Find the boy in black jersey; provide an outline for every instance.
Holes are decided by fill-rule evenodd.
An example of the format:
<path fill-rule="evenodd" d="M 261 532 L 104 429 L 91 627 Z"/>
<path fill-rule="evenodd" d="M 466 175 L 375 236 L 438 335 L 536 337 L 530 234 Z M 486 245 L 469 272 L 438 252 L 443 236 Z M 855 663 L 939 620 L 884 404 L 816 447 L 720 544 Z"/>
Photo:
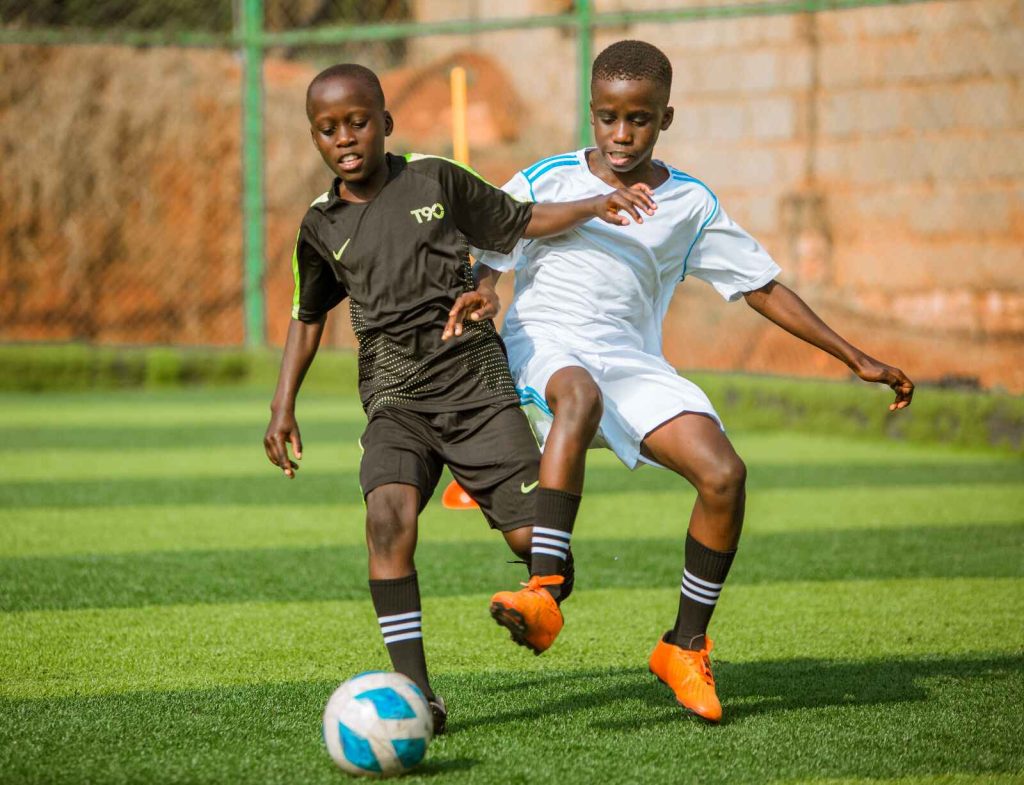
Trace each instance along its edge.
<path fill-rule="evenodd" d="M 306 107 L 313 142 L 335 177 L 330 190 L 313 202 L 301 225 L 293 257 L 295 292 L 292 316 L 264 443 L 268 458 L 291 479 L 298 467 L 287 452 L 290 443 L 296 460 L 301 458 L 301 440 L 294 411 L 297 392 L 319 345 L 327 312 L 347 296 L 359 347 L 359 392 L 369 421 L 363 436 L 360 481 L 367 508 L 366 524 L 371 594 L 392 665 L 418 683 L 434 710 L 435 732 L 444 731 L 445 703 L 430 689 L 422 646 L 420 597 L 413 558 L 419 514 L 431 496 L 445 463 L 481 508 L 490 525 L 502 532 L 513 551 L 528 559 L 540 454 L 518 401 L 502 343 L 490 319 L 498 309 L 492 290 L 475 291 L 467 246 L 507 253 L 520 238 L 559 234 L 596 217 L 610 223 L 640 222 L 655 209 L 648 189 L 622 190 L 574 202 L 537 205 L 515 200 L 468 169 L 445 159 L 420 155 L 394 156 L 385 152 L 385 140 L 394 127 L 376 74 L 360 65 L 328 67 L 308 85 Z"/>

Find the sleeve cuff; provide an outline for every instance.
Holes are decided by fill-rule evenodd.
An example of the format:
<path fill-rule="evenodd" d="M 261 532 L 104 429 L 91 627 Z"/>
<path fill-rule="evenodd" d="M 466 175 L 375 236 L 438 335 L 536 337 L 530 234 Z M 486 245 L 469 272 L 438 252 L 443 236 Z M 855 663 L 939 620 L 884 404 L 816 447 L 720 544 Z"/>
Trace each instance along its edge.
<path fill-rule="evenodd" d="M 716 286 L 715 288 L 724 299 L 729 302 L 737 300 L 744 294 L 759 289 L 774 280 L 781 272 L 779 265 L 774 263 L 761 274 L 755 278 L 740 282 L 730 286 Z"/>

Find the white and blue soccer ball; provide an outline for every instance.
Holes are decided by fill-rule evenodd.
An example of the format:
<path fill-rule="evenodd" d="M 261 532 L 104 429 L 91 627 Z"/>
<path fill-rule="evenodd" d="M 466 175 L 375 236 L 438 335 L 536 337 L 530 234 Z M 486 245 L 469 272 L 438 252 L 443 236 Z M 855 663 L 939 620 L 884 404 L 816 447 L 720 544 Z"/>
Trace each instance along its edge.
<path fill-rule="evenodd" d="M 402 674 L 371 671 L 356 676 L 341 684 L 328 700 L 323 719 L 323 735 L 329 754 L 338 766 L 350 774 L 385 777 L 404 773 L 421 762 L 433 737 L 433 720 L 429 705 L 423 693 L 413 681 Z"/>

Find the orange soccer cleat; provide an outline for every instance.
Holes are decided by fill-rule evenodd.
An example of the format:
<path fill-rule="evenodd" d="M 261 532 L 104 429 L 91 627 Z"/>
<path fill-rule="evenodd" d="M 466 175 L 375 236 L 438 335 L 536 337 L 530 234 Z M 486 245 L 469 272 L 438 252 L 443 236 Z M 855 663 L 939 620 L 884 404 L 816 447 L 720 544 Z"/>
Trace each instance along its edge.
<path fill-rule="evenodd" d="M 564 621 L 557 602 L 543 587 L 563 584 L 564 577 L 560 575 L 546 576 L 532 576 L 528 583 L 522 584 L 525 588 L 517 591 L 504 591 L 496 593 L 491 599 L 490 612 L 497 623 L 509 630 L 512 638 L 517 644 L 525 646 L 538 655 L 550 647 L 562 628 Z"/>
<path fill-rule="evenodd" d="M 700 717 L 712 723 L 720 722 L 722 715 L 722 707 L 716 694 L 714 678 L 710 667 L 709 654 L 713 647 L 713 642 L 705 637 L 705 648 L 696 651 L 684 649 L 666 641 L 667 633 L 656 646 L 649 660 L 649 669 L 658 679 L 672 689 L 679 704 Z"/>

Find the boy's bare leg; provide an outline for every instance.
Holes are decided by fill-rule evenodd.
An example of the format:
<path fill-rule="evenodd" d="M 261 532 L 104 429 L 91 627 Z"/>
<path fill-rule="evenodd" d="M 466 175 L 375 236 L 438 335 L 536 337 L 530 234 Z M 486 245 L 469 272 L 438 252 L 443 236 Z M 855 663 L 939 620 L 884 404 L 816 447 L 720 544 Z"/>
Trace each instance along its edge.
<path fill-rule="evenodd" d="M 642 444 L 642 454 L 686 478 L 697 489 L 698 497 L 690 518 L 689 534 L 708 548 L 723 552 L 735 550 L 740 536 L 744 514 L 746 467 L 717 423 L 706 415 L 686 413 L 666 422 L 647 435 Z"/>
<path fill-rule="evenodd" d="M 545 397 L 554 415 L 552 426 L 546 440 L 540 464 L 536 522 L 531 547 L 531 576 L 565 575 L 567 563 L 571 561 L 569 545 L 583 490 L 586 452 L 598 429 L 603 411 L 602 396 L 597 384 L 583 367 L 566 367 L 555 372 L 546 385 Z M 563 599 L 569 585 L 555 584 L 544 587 L 557 600 Z"/>
<path fill-rule="evenodd" d="M 587 451 L 597 432 L 603 413 L 603 399 L 599 388 L 589 373 L 582 367 L 565 367 L 553 374 L 546 386 L 545 395 L 554 415 L 552 426 L 545 443 L 539 471 L 538 526 L 564 531 L 565 557 L 560 561 L 542 552 L 535 557 L 540 563 L 531 571 L 535 575 L 551 574 L 546 570 L 558 570 L 566 580 L 562 585 L 547 587 L 560 603 L 571 593 L 574 583 L 574 570 L 572 552 L 568 547 L 583 489 Z M 551 546 L 539 541 L 538 546 L 541 550 Z"/>
<path fill-rule="evenodd" d="M 691 514 L 685 549 L 686 553 L 678 616 L 668 642 L 691 650 L 704 649 L 706 630 L 732 562 L 742 527 L 745 502 L 746 467 L 717 423 L 706 415 L 687 413 L 666 422 L 647 435 L 643 443 L 644 454 L 687 479 L 697 490 L 698 496 Z"/>
<path fill-rule="evenodd" d="M 419 505 L 419 490 L 414 486 L 390 482 L 374 489 L 366 496 L 366 536 L 369 553 L 370 590 L 383 638 L 394 669 L 410 677 L 421 689 L 429 700 L 434 701 L 435 696 L 429 684 L 423 646 L 421 625 L 422 613 L 418 583 L 414 562 L 414 555 L 417 539 L 417 521 Z"/>
<path fill-rule="evenodd" d="M 541 459 L 535 496 L 535 526 L 506 534 L 506 540 L 517 554 L 527 547 L 531 578 L 523 590 L 499 592 L 492 597 L 490 611 L 496 621 L 510 630 L 513 640 L 538 654 L 549 648 L 564 625 L 559 605 L 571 593 L 574 582 L 574 569 L 570 543 L 583 485 L 586 451 L 597 430 L 602 414 L 601 394 L 592 377 L 581 367 L 565 367 L 553 374 L 546 387 L 545 397 L 554 414 L 554 420 Z M 519 532 L 531 531 L 528 544 Z"/>
<path fill-rule="evenodd" d="M 656 645 L 649 662 L 651 671 L 672 689 L 681 705 L 707 720 L 718 723 L 722 715 L 708 656 L 711 645 L 704 635 L 733 560 L 743 521 L 746 469 L 729 441 L 711 418 L 697 414 L 683 414 L 657 427 L 644 439 L 643 454 L 686 478 L 699 492 L 692 512 L 685 547 L 685 560 L 677 618 L 674 626 Z"/>
<path fill-rule="evenodd" d="M 528 565 L 530 564 L 532 530 L 532 526 L 527 526 L 504 532 L 503 533 L 504 539 L 511 550 Z"/>
<path fill-rule="evenodd" d="M 403 577 L 415 571 L 414 556 L 417 539 L 417 523 L 419 503 L 419 491 L 415 486 L 398 483 L 389 483 L 376 488 L 366 497 L 366 536 L 369 555 L 369 576 L 371 580 L 385 580 Z"/>
<path fill-rule="evenodd" d="M 552 375 L 546 387 L 545 397 L 554 414 L 552 426 L 544 445 L 539 477 L 541 488 L 551 488 L 579 495 L 583 490 L 586 453 L 597 432 L 603 412 L 602 395 L 596 383 L 588 372 L 581 367 L 566 367 Z"/>

